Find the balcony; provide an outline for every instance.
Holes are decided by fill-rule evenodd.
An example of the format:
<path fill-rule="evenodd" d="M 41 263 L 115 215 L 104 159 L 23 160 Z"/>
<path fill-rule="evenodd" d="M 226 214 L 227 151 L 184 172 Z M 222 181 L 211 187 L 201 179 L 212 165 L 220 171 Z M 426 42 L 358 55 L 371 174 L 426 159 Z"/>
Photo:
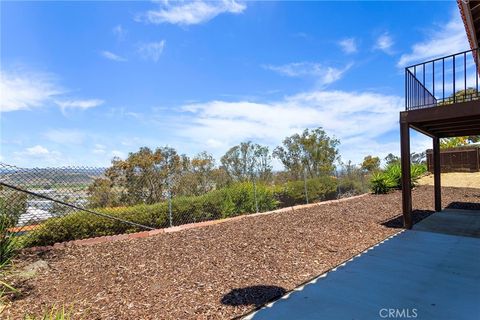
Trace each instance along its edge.
<path fill-rule="evenodd" d="M 471 101 L 480 99 L 479 90 L 479 67 L 478 63 L 479 49 L 477 48 L 410 66 L 405 69 L 405 107 L 406 111 L 442 106 Z"/>
<path fill-rule="evenodd" d="M 480 69 L 478 64 L 479 52 L 477 48 L 411 66 L 405 69 L 405 111 L 400 112 L 400 125 L 402 176 L 402 208 L 404 216 L 404 224 L 406 228 L 412 228 L 412 220 L 411 216 L 412 208 L 410 165 L 410 129 L 413 129 L 432 138 L 433 148 L 434 194 L 435 211 L 441 211 L 441 189 L 440 138 L 476 135 L 480 134 L 480 110 L 479 83 L 479 73 Z"/>

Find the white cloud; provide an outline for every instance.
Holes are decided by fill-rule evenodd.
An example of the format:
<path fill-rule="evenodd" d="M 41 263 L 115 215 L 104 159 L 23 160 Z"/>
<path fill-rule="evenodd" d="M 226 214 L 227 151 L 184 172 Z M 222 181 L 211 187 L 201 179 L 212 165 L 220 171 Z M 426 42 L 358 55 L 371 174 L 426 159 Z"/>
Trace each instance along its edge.
<path fill-rule="evenodd" d="M 123 62 L 127 61 L 127 59 L 111 52 L 109 51 L 102 51 L 100 54 L 104 57 L 110 60 L 116 61 L 119 62 Z"/>
<path fill-rule="evenodd" d="M 116 25 L 112 30 L 113 33 L 115 37 L 116 37 L 118 41 L 122 41 L 125 40 L 126 32 L 126 30 L 120 25 Z"/>
<path fill-rule="evenodd" d="M 25 149 L 21 151 L 13 152 L 13 156 L 10 160 L 19 165 L 23 165 L 24 164 L 30 166 L 32 165 L 36 166 L 40 163 L 43 165 L 54 166 L 58 166 L 64 160 L 61 153 L 57 151 L 52 151 L 45 147 L 41 145 L 36 145 Z M 31 160 L 34 159 L 34 161 Z"/>
<path fill-rule="evenodd" d="M 357 52 L 357 44 L 355 38 L 347 38 L 338 42 L 339 45 L 344 53 L 349 54 Z"/>
<path fill-rule="evenodd" d="M 374 47 L 374 49 L 383 51 L 386 53 L 390 54 L 392 53 L 391 49 L 394 44 L 394 42 L 391 36 L 388 32 L 384 32 L 386 33 L 381 34 L 376 40 Z"/>
<path fill-rule="evenodd" d="M 319 90 L 302 93 L 274 102 L 266 103 L 254 103 L 246 101 L 231 102 L 221 101 L 214 101 L 183 106 L 183 110 L 191 115 L 190 120 L 186 121 L 178 130 L 178 134 L 197 144 L 207 144 L 212 148 L 225 149 L 230 146 L 248 139 L 255 140 L 273 147 L 279 144 L 284 137 L 301 131 L 306 128 L 323 127 L 329 135 L 334 135 L 342 141 L 341 150 L 348 158 L 359 161 L 366 155 L 374 151 L 367 152 L 369 146 L 375 146 L 376 150 L 380 149 L 378 139 L 386 134 L 398 129 L 398 112 L 403 109 L 403 98 L 396 96 L 390 96 L 367 92 L 362 93 L 338 91 L 323 91 Z"/>
<path fill-rule="evenodd" d="M 163 40 L 156 42 L 144 43 L 139 45 L 138 52 L 143 59 L 150 60 L 157 62 L 162 54 L 166 44 L 165 40 Z"/>
<path fill-rule="evenodd" d="M 69 108 L 87 109 L 101 104 L 105 101 L 99 99 L 79 100 L 70 99 L 67 95 L 68 92 L 57 84 L 53 75 L 45 73 L 32 72 L 20 70 L 14 71 L 4 71 L 0 72 L 0 112 L 8 112 L 22 110 L 30 110 L 34 108 L 45 107 L 54 104 L 58 105 L 63 112 Z"/>
<path fill-rule="evenodd" d="M 55 103 L 61 108 L 62 112 L 64 112 L 68 109 L 79 109 L 84 110 L 96 107 L 103 104 L 104 102 L 103 100 L 99 99 L 88 99 L 84 100 L 78 99 L 71 99 L 69 100 L 56 100 Z"/>
<path fill-rule="evenodd" d="M 418 62 L 426 61 L 431 59 L 448 55 L 466 50 L 470 47 L 465 32 L 464 26 L 457 9 L 451 19 L 446 23 L 437 25 L 428 30 L 426 38 L 422 41 L 414 44 L 411 48 L 411 52 L 403 54 L 398 61 L 397 66 L 402 67 Z"/>
<path fill-rule="evenodd" d="M 25 152 L 26 155 L 34 156 L 43 155 L 49 154 L 50 152 L 48 149 L 40 145 L 37 145 L 26 149 Z"/>
<path fill-rule="evenodd" d="M 182 25 L 189 25 L 198 24 L 209 21 L 218 15 L 224 13 L 240 14 L 246 9 L 246 5 L 233 0 L 207 1 L 198 0 L 196 1 L 168 1 L 160 2 L 157 9 L 147 11 L 146 13 L 137 17 L 137 20 L 142 20 L 150 23 L 157 24 L 166 23 Z"/>
<path fill-rule="evenodd" d="M 105 154 L 106 152 L 106 147 L 104 145 L 100 144 L 95 144 L 94 148 L 92 152 L 95 154 Z"/>
<path fill-rule="evenodd" d="M 5 112 L 21 110 L 27 110 L 38 107 L 42 107 L 50 102 L 52 98 L 62 95 L 63 91 L 55 82 L 52 75 L 43 73 L 23 72 L 8 72 L 2 71 L 0 74 L 0 112 Z"/>
<path fill-rule="evenodd" d="M 65 144 L 69 145 L 74 144 L 82 144 L 85 139 L 87 135 L 83 132 L 79 130 L 71 129 L 53 129 L 44 133 L 45 138 L 46 138 L 50 141 L 60 144 Z"/>
<path fill-rule="evenodd" d="M 338 68 L 325 66 L 319 63 L 305 62 L 295 62 L 291 63 L 277 66 L 273 65 L 268 65 L 262 66 L 266 69 L 274 71 L 280 74 L 285 75 L 291 77 L 313 77 L 319 81 L 319 84 L 324 85 L 332 83 L 340 79 L 343 75 L 353 64 L 349 64 L 343 68 Z"/>

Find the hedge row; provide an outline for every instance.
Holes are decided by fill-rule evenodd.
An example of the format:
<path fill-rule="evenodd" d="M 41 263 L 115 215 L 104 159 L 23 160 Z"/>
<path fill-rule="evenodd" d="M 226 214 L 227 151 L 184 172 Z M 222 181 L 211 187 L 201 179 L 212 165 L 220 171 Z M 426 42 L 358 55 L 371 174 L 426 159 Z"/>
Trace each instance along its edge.
<path fill-rule="evenodd" d="M 212 191 L 202 196 L 188 197 L 177 197 L 172 200 L 172 221 L 174 225 L 217 219 L 256 212 L 253 184 L 246 182 L 234 184 L 226 188 Z M 141 231 L 141 228 L 86 212 L 76 212 L 65 216 L 49 219 L 40 225 L 38 229 L 26 234 L 23 239 L 24 246 L 38 246 L 49 245 L 59 242 L 94 237 Z M 256 189 L 259 211 L 269 211 L 277 208 L 301 204 L 306 202 L 304 191 L 305 186 L 303 181 L 294 181 L 281 186 L 268 186 L 261 184 L 257 184 Z M 163 228 L 169 226 L 168 202 L 163 202 L 149 205 L 142 204 L 133 206 L 98 209 L 94 211 L 155 228 Z M 307 188 L 310 203 L 335 198 L 337 185 L 336 179 L 331 177 L 322 177 L 322 178 L 307 180 Z"/>

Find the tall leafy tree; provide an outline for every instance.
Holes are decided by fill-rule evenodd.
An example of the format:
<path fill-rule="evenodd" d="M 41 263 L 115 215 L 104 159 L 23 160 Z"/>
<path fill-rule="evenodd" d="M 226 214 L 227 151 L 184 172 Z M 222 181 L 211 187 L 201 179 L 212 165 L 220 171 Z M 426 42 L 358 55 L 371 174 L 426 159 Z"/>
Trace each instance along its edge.
<path fill-rule="evenodd" d="M 255 144 L 250 141 L 239 144 L 229 149 L 221 159 L 222 166 L 232 179 L 237 181 L 260 180 L 265 181 L 270 178 L 272 169 L 271 158 L 268 147 Z"/>
<path fill-rule="evenodd" d="M 440 146 L 442 149 L 459 147 L 468 145 L 468 144 L 480 142 L 480 136 L 461 136 L 463 137 L 442 138 L 440 141 Z"/>
<path fill-rule="evenodd" d="M 180 182 L 178 183 L 179 193 L 183 195 L 200 195 L 208 192 L 212 190 L 216 187 L 216 171 L 215 160 L 212 155 L 204 151 L 192 158 L 188 163 L 188 167 L 186 171 L 182 176 Z"/>
<path fill-rule="evenodd" d="M 313 178 L 332 173 L 335 168 L 334 163 L 338 158 L 338 150 L 339 140 L 334 138 L 330 138 L 322 128 L 318 128 L 311 130 L 305 129 L 302 134 L 295 134 L 284 139 L 283 146 L 277 147 L 274 151 L 274 156 L 278 158 L 295 179 L 301 179 L 305 173 L 308 177 Z"/>
<path fill-rule="evenodd" d="M 378 171 L 380 167 L 380 158 L 378 157 L 374 157 L 370 155 L 369 155 L 365 157 L 362 163 L 361 168 L 366 171 L 371 173 L 372 172 Z"/>
<path fill-rule="evenodd" d="M 395 164 L 400 162 L 400 157 L 397 156 L 391 153 L 389 153 L 384 159 L 388 167 L 388 165 L 390 165 Z"/>
<path fill-rule="evenodd" d="M 124 160 L 116 158 L 112 161 L 112 166 L 107 170 L 106 175 L 113 183 L 113 185 L 122 190 L 122 201 L 130 204 L 143 203 L 154 203 L 162 200 L 166 198 L 168 192 L 175 190 L 175 186 L 182 174 L 188 166 L 188 158 L 183 155 L 179 155 L 175 149 L 168 147 L 158 148 L 154 151 L 146 147 L 142 147 L 139 151 L 132 153 Z"/>

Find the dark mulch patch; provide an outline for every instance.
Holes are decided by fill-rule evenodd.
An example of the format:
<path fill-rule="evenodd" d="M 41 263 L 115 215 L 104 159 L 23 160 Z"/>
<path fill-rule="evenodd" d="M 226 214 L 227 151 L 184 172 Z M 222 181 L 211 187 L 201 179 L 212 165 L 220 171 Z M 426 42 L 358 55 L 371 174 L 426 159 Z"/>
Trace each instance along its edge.
<path fill-rule="evenodd" d="M 401 211 L 401 195 L 399 191 L 386 195 L 371 195 L 350 201 L 306 209 L 249 218 L 208 227 L 161 235 L 155 237 L 60 249 L 41 254 L 26 256 L 16 262 L 20 265 L 42 258 L 51 266 L 39 273 L 36 277 L 25 282 L 29 289 L 8 308 L 6 314 L 20 319 L 25 312 L 37 314 L 56 305 L 73 305 L 73 309 L 85 319 L 225 319 L 241 315 L 337 265 L 398 231 L 401 224 L 397 218 Z M 424 186 L 413 190 L 416 221 L 426 216 L 433 210 L 433 187 Z M 480 189 L 444 188 L 443 193 L 443 205 L 447 206 L 454 201 L 467 202 L 480 202 Z"/>

